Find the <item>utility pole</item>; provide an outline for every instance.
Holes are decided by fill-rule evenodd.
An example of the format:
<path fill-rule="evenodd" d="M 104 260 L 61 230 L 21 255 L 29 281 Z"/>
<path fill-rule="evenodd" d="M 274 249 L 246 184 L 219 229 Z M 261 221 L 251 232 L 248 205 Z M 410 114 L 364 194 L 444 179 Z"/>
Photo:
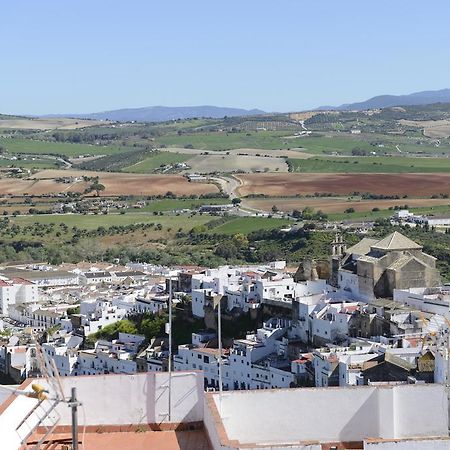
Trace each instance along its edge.
<path fill-rule="evenodd" d="M 168 372 L 169 376 L 168 383 L 168 390 L 169 388 L 168 397 L 168 413 L 169 423 L 171 420 L 171 392 L 172 370 L 172 278 L 170 275 L 169 282 L 169 349 Z"/>
<path fill-rule="evenodd" d="M 72 422 L 72 450 L 78 450 L 78 413 L 77 409 L 79 404 L 76 397 L 76 388 L 72 386 L 71 392 L 71 396 L 69 406 L 71 408 Z"/>
<path fill-rule="evenodd" d="M 222 369 L 222 343 L 221 320 L 221 305 L 222 295 L 218 295 L 213 299 L 214 307 L 217 306 L 218 310 L 218 346 L 219 354 L 218 361 L 219 383 L 219 411 L 222 415 L 222 398 L 223 392 Z"/>

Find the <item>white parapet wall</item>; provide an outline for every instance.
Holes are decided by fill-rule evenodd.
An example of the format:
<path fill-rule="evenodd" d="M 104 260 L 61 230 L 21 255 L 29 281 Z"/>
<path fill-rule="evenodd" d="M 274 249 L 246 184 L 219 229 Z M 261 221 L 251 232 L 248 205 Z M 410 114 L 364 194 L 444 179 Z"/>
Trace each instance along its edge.
<path fill-rule="evenodd" d="M 203 420 L 203 379 L 200 373 L 194 372 L 181 372 L 173 373 L 171 379 L 171 416 L 169 421 L 169 376 L 167 372 L 150 372 L 141 374 L 127 375 L 114 375 L 79 377 L 62 380 L 66 394 L 70 396 L 70 389 L 76 380 L 77 396 L 83 405 L 81 410 L 86 416 L 86 425 L 100 425 L 146 424 L 198 422 Z M 62 425 L 71 423 L 71 411 L 66 405 L 60 407 Z"/>
<path fill-rule="evenodd" d="M 224 392 L 221 403 L 219 394 L 206 394 L 204 422 L 215 449 L 222 448 L 238 448 L 242 446 L 256 447 L 264 445 L 271 445 L 275 447 L 305 448 L 309 445 L 326 442 L 363 441 L 368 438 L 397 439 L 430 436 L 447 436 L 448 425 L 447 402 L 444 387 L 440 385 L 371 386 L 342 388 L 307 388 L 283 390 L 239 391 Z"/>
<path fill-rule="evenodd" d="M 440 437 L 438 438 L 428 438 L 408 439 L 402 440 L 380 441 L 368 441 L 364 442 L 364 450 L 446 450 L 450 449 L 450 437 Z"/>
<path fill-rule="evenodd" d="M 66 398 L 70 397 L 72 387 L 76 388 L 78 402 L 82 404 L 78 409 L 78 421 L 80 426 L 167 424 L 203 422 L 203 375 L 199 372 L 178 372 L 172 374 L 171 381 L 170 410 L 169 406 L 169 376 L 167 372 L 149 372 L 130 375 L 105 375 L 70 377 L 63 377 L 61 381 Z M 5 404 L 0 406 L 0 416 L 1 450 L 15 450 L 19 448 L 22 440 L 38 421 L 38 416 L 42 414 L 41 407 L 27 419 L 25 424 L 15 430 L 30 410 L 37 404 L 38 400 L 19 395 L 8 399 Z M 58 425 L 71 425 L 71 410 L 66 403 L 60 403 L 56 409 L 60 417 Z M 31 390 L 31 383 L 28 379 L 25 391 Z M 47 388 L 44 379 L 35 381 Z M 50 406 L 50 400 L 46 400 L 43 405 L 46 409 Z M 54 395 L 50 387 L 50 396 Z"/>

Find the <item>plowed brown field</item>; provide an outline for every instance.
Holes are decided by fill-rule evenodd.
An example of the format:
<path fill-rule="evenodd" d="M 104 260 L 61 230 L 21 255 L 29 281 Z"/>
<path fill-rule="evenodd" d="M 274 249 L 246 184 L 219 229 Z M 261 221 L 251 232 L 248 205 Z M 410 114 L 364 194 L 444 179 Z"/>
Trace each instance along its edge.
<path fill-rule="evenodd" d="M 218 188 L 213 184 L 192 183 L 180 175 L 151 175 L 122 173 L 90 172 L 67 170 L 45 170 L 34 175 L 29 179 L 0 178 L 0 194 L 11 194 L 20 195 L 26 193 L 32 195 L 38 195 L 70 191 L 75 192 L 83 192 L 89 184 L 81 181 L 70 184 L 56 182 L 54 178 L 72 176 L 76 177 L 87 176 L 99 176 L 99 182 L 105 186 L 105 190 L 99 194 L 106 196 L 129 195 L 163 195 L 169 191 L 178 195 L 201 194 L 218 192 Z"/>
<path fill-rule="evenodd" d="M 353 192 L 370 193 L 386 195 L 406 195 L 414 197 L 428 197 L 434 194 L 445 193 L 450 194 L 450 173 L 442 173 L 424 174 L 420 173 L 408 174 L 404 173 L 400 174 L 344 174 L 310 173 L 298 174 L 294 173 L 282 174 L 275 173 L 271 174 L 248 174 L 236 176 L 242 181 L 238 191 L 241 196 L 252 194 L 265 194 L 271 196 L 284 196 L 302 194 L 311 194 L 323 192 L 341 195 L 347 195 Z"/>

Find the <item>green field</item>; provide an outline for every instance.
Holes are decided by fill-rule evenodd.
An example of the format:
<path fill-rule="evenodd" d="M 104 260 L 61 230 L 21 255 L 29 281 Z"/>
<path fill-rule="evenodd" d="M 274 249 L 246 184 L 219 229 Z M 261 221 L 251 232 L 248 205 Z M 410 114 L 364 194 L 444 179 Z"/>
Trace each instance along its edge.
<path fill-rule="evenodd" d="M 304 137 L 298 138 L 292 141 L 292 146 L 296 146 L 304 148 L 309 153 L 313 153 L 320 154 L 325 153 L 329 154 L 333 152 L 347 154 L 351 154 L 351 151 L 356 148 L 369 152 L 376 151 L 376 148 L 369 143 L 348 136 L 344 137 L 338 136 L 327 137 Z"/>
<path fill-rule="evenodd" d="M 133 165 L 126 167 L 122 170 L 126 172 L 139 173 L 148 173 L 152 172 L 160 167 L 168 164 L 172 164 L 185 162 L 192 158 L 192 155 L 181 154 L 161 151 Z"/>
<path fill-rule="evenodd" d="M 264 149 L 268 150 L 273 149 L 282 149 L 293 148 L 298 145 L 298 139 L 287 140 L 282 138 L 290 134 L 286 132 L 277 132 L 260 131 L 251 133 L 242 132 L 230 133 L 222 132 L 198 133 L 175 135 L 168 135 L 157 138 L 156 140 L 159 145 L 163 144 L 169 147 L 183 147 L 191 144 L 193 148 L 205 150 L 227 150 L 241 148 L 245 148 Z"/>
<path fill-rule="evenodd" d="M 378 218 L 384 218 L 389 217 L 394 215 L 395 210 L 389 210 L 385 209 L 378 211 L 371 211 L 348 213 L 332 213 L 328 214 L 328 220 L 332 221 L 353 220 L 374 220 Z M 428 207 L 424 207 L 408 208 L 409 211 L 415 214 L 420 215 L 432 215 L 436 214 L 441 215 L 446 215 L 450 214 L 450 205 L 437 205 L 439 206 Z"/>
<path fill-rule="evenodd" d="M 7 159 L 0 159 L 0 167 L 6 167 L 32 169 L 53 169 L 57 168 L 61 166 L 55 159 L 37 157 L 34 161 L 30 159 L 24 160 L 16 160 L 12 161 Z"/>
<path fill-rule="evenodd" d="M 58 224 L 63 223 L 70 227 L 76 227 L 82 229 L 92 230 L 101 226 L 105 227 L 135 224 L 140 223 L 149 223 L 160 224 L 164 227 L 181 228 L 186 231 L 190 230 L 193 226 L 202 225 L 212 220 L 210 216 L 206 216 L 196 215 L 191 217 L 183 216 L 155 216 L 151 214 L 133 212 L 125 214 L 91 215 L 70 214 L 62 215 L 43 215 L 21 216 L 10 218 L 11 222 L 22 226 L 29 225 L 36 223 L 47 224 L 53 223 Z"/>
<path fill-rule="evenodd" d="M 268 230 L 280 228 L 289 224 L 290 224 L 290 220 L 262 217 L 242 217 L 233 219 L 212 229 L 211 232 L 216 233 L 233 235 L 239 233 L 248 234 L 254 231 L 263 230 Z"/>
<path fill-rule="evenodd" d="M 102 226 L 106 228 L 110 226 L 116 226 L 143 223 L 149 223 L 160 224 L 165 228 L 170 227 L 174 229 L 182 228 L 185 232 L 196 226 L 204 225 L 215 219 L 209 215 L 200 215 L 188 216 L 184 215 L 176 216 L 156 216 L 149 213 L 131 212 L 126 214 L 90 215 L 71 214 L 61 215 L 54 214 L 48 215 L 33 215 L 10 217 L 11 223 L 15 223 L 22 226 L 31 225 L 35 223 L 46 224 L 53 223 L 57 225 L 63 223 L 70 227 L 76 227 L 81 229 L 92 230 Z M 251 232 L 263 229 L 268 230 L 282 227 L 290 223 L 288 220 L 262 217 L 236 217 L 211 229 L 211 232 L 232 235 L 238 233 L 247 234 Z"/>
<path fill-rule="evenodd" d="M 8 138 L 0 137 L 0 146 L 5 147 L 10 154 L 17 154 L 21 153 L 30 154 L 62 154 L 71 157 L 88 154 L 91 155 L 107 155 L 117 153 L 121 151 L 121 147 L 117 146 L 99 146 L 84 144 L 61 143 L 20 138 Z"/>
<path fill-rule="evenodd" d="M 368 154 L 374 152 L 382 155 L 386 153 L 396 155 L 407 154 L 411 153 L 416 154 L 422 153 L 440 155 L 438 154 L 448 155 L 450 152 L 450 147 L 444 143 L 439 147 L 432 145 L 429 139 L 390 135 L 378 133 L 357 135 L 353 136 L 348 134 L 344 136 L 337 133 L 333 133 L 328 136 L 320 136 L 302 137 L 294 140 L 296 146 L 304 148 L 308 153 L 323 154 L 330 154 L 334 152 L 345 155 L 351 155 L 353 150 L 365 151 Z M 373 145 L 370 143 L 377 143 L 383 146 Z M 395 146 L 399 146 L 400 152 Z"/>
<path fill-rule="evenodd" d="M 148 202 L 146 206 L 138 211 L 144 212 L 165 211 L 169 211 L 185 209 L 194 209 L 202 205 L 213 204 L 229 204 L 230 200 L 226 198 L 214 198 L 210 199 L 171 199 L 155 200 Z"/>
<path fill-rule="evenodd" d="M 380 133 L 369 134 L 362 134 L 361 139 L 381 142 L 385 143 L 385 147 L 376 149 L 376 151 L 386 151 L 392 153 L 400 153 L 396 147 L 398 144 L 401 153 L 421 154 L 444 155 L 449 155 L 450 151 L 450 147 L 449 143 L 442 139 L 439 147 L 434 146 L 432 139 L 423 137 L 423 135 L 415 136 L 414 137 L 408 136 L 389 135 Z"/>
<path fill-rule="evenodd" d="M 450 158 L 404 157 L 375 156 L 371 157 L 323 157 L 306 159 L 287 159 L 291 172 L 306 172 L 315 173 L 319 172 L 330 173 L 397 173 L 450 172 Z"/>

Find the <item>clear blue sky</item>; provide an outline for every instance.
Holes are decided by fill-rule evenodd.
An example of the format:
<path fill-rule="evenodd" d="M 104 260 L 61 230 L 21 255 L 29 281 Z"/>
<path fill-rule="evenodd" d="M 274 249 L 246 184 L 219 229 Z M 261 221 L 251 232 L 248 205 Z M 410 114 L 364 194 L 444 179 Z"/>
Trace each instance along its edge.
<path fill-rule="evenodd" d="M 301 110 L 322 105 L 356 101 L 384 93 L 399 94 L 450 87 L 450 0 L 192 0 L 0 0 L 0 112 L 29 114 L 90 112 L 120 108 L 156 105 L 180 106 L 205 104 L 262 109 L 269 111 Z"/>

